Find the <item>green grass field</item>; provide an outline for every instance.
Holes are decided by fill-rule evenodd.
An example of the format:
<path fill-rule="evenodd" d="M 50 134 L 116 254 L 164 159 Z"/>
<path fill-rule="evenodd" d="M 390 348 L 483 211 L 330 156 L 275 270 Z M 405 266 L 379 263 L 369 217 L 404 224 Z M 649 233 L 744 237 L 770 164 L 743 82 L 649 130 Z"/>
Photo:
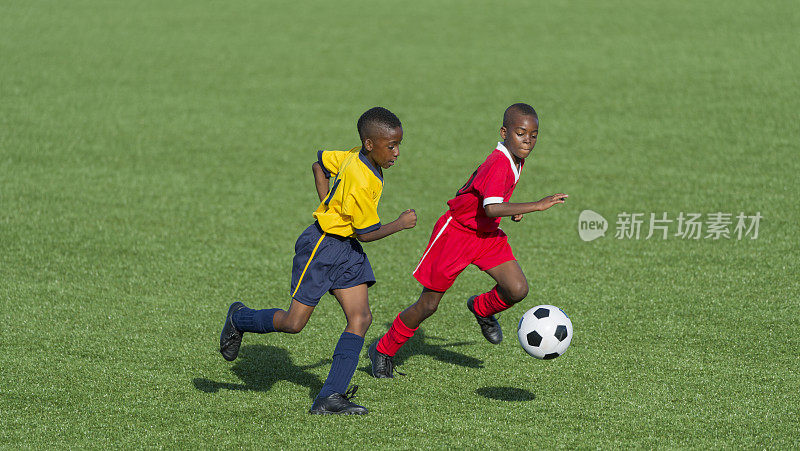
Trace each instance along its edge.
<path fill-rule="evenodd" d="M 149 447 L 342 448 L 362 447 L 423 448 L 797 448 L 800 444 L 800 230 L 800 152 L 800 10 L 796 2 L 634 2 L 624 1 L 488 2 L 470 1 L 344 2 L 34 1 L 4 0 L 0 13 L 0 447 L 63 448 Z M 503 226 L 531 285 L 530 297 L 500 317 L 507 339 L 497 347 L 486 343 L 464 305 L 465 297 L 491 288 L 490 278 L 472 267 L 461 276 L 432 318 L 396 357 L 407 376 L 388 381 L 370 378 L 364 354 L 352 382 L 361 386 L 356 401 L 371 409 L 366 417 L 311 417 L 306 413 L 328 372 L 332 350 L 345 322 L 333 297 L 325 297 L 300 335 L 246 336 L 240 358 L 231 365 L 218 354 L 219 333 L 227 306 L 237 298 L 256 308 L 287 307 L 292 246 L 317 206 L 311 167 L 318 149 L 346 149 L 358 144 L 354 121 L 369 106 L 386 105 L 403 120 L 405 133 L 399 164 L 387 172 L 380 217 L 387 223 L 408 207 L 418 210 L 418 227 L 365 246 L 379 281 L 369 292 L 374 318 L 366 343 L 378 338 L 398 311 L 416 299 L 420 287 L 410 275 L 446 202 L 495 145 L 504 108 L 517 100 L 532 103 L 540 114 L 540 140 L 513 197 L 523 202 L 561 191 L 571 194 L 569 203 Z M 673 219 L 681 212 L 762 214 L 758 239 L 615 239 L 613 225 L 621 212 L 666 213 Z M 551 362 L 527 357 L 514 338 L 519 315 L 536 304 L 556 304 L 570 314 L 576 335 L 567 354 Z M 577 233 L 578 214 L 585 209 L 597 210 L 612 224 L 605 238 L 583 243 Z"/>

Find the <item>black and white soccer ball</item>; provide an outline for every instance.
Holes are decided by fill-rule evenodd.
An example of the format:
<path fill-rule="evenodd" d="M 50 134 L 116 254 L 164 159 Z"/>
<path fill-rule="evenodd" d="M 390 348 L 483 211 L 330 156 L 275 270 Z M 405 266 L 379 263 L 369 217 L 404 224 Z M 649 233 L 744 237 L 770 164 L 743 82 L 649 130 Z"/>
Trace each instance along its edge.
<path fill-rule="evenodd" d="M 563 354 L 567 349 L 572 339 L 573 331 L 571 320 L 560 308 L 550 305 L 539 305 L 527 311 L 522 317 L 518 326 L 518 337 L 521 345 L 528 354 L 539 359 L 553 359 Z"/>

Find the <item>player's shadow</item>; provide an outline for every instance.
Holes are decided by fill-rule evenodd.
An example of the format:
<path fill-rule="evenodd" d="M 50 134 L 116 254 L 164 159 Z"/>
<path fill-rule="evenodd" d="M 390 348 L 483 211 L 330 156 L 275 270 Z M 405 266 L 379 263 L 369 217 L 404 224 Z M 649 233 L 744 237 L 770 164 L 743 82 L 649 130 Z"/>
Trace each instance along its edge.
<path fill-rule="evenodd" d="M 476 390 L 477 394 L 487 398 L 503 401 L 530 401 L 535 399 L 535 395 L 527 390 L 513 387 L 483 387 Z"/>
<path fill-rule="evenodd" d="M 208 393 L 215 393 L 221 389 L 232 390 L 259 391 L 268 391 L 274 383 L 283 380 L 309 388 L 309 397 L 313 399 L 322 387 L 323 383 L 318 376 L 305 370 L 329 364 L 331 359 L 322 359 L 318 362 L 310 365 L 300 366 L 293 364 L 290 356 L 287 350 L 275 346 L 255 345 L 250 345 L 241 348 L 240 354 L 231 368 L 232 372 L 242 380 L 242 384 L 223 382 L 218 382 L 203 378 L 193 378 L 193 384 L 198 390 Z"/>
<path fill-rule="evenodd" d="M 484 361 L 449 349 L 450 348 L 475 344 L 475 341 L 462 341 L 446 343 L 444 338 L 433 336 L 429 336 L 420 328 L 416 332 L 412 338 L 400 349 L 393 359 L 395 365 L 402 365 L 410 356 L 427 355 L 441 362 L 472 368 L 483 368 Z M 368 364 L 359 369 L 370 374 L 370 365 Z"/>

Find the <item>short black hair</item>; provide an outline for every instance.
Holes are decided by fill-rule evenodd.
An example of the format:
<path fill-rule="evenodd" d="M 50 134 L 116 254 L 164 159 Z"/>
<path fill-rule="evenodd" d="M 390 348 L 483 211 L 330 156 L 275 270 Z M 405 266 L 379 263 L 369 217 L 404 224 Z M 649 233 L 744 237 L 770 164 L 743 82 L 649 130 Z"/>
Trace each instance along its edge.
<path fill-rule="evenodd" d="M 536 117 L 538 120 L 538 116 L 536 112 L 533 107 L 528 104 L 524 103 L 516 103 L 506 108 L 503 118 L 503 126 L 507 126 L 508 122 L 510 121 L 512 116 L 516 114 L 532 116 Z"/>
<path fill-rule="evenodd" d="M 373 107 L 362 114 L 357 123 L 357 130 L 362 141 L 369 137 L 375 132 L 375 128 L 379 126 L 383 126 L 391 129 L 401 127 L 401 123 L 398 117 L 386 108 L 380 107 Z"/>

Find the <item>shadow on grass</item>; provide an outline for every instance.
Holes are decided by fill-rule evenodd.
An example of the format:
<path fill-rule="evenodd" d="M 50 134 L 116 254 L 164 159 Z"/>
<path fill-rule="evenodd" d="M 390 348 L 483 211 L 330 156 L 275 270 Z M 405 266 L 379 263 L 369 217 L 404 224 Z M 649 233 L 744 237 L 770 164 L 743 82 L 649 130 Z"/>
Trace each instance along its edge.
<path fill-rule="evenodd" d="M 475 341 L 462 341 L 446 343 L 444 338 L 433 336 L 428 336 L 422 329 L 418 329 L 414 336 L 400 349 L 393 359 L 395 365 L 402 365 L 405 360 L 411 356 L 422 355 L 427 355 L 439 361 L 450 364 L 473 368 L 483 368 L 483 360 L 478 359 L 449 349 L 450 348 L 475 344 Z M 369 363 L 358 369 L 371 375 L 371 368 Z M 390 325 L 391 324 L 387 324 L 387 329 Z M 368 349 L 367 345 L 364 350 Z"/>
<path fill-rule="evenodd" d="M 300 366 L 293 364 L 287 350 L 275 346 L 255 345 L 243 346 L 238 357 L 231 368 L 232 372 L 242 380 L 241 384 L 222 382 L 218 382 L 203 378 L 193 378 L 193 384 L 198 390 L 208 393 L 215 393 L 221 389 L 232 390 L 259 391 L 268 391 L 274 383 L 283 380 L 309 388 L 309 396 L 312 400 L 322 387 L 323 383 L 318 376 L 305 370 L 329 364 L 332 360 L 324 359 L 315 364 Z"/>
<path fill-rule="evenodd" d="M 511 387 L 483 387 L 476 390 L 477 394 L 490 399 L 505 401 L 530 401 L 535 399 L 535 395 L 527 390 Z"/>

